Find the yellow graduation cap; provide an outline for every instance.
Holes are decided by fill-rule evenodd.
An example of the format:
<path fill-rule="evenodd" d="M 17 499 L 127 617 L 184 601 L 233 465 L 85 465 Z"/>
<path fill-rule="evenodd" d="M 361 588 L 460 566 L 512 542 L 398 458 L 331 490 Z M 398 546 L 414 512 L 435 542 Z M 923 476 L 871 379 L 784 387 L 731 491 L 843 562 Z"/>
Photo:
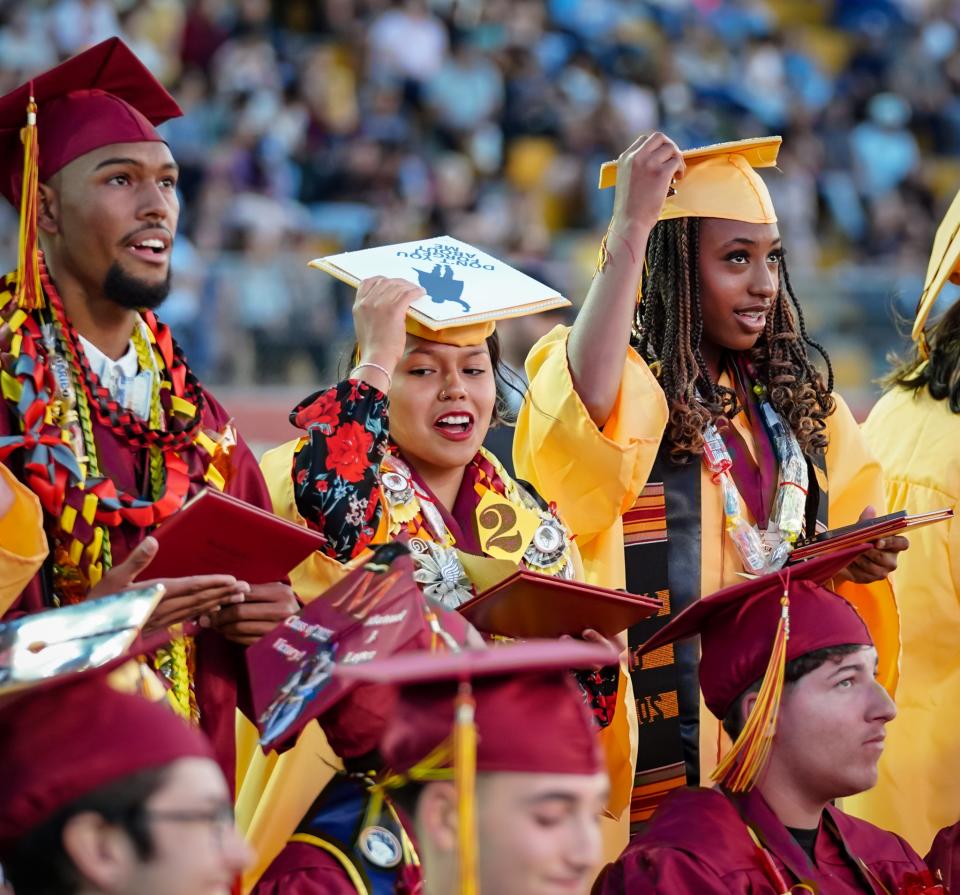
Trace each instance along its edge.
<path fill-rule="evenodd" d="M 955 284 L 960 284 L 960 192 L 957 193 L 936 232 L 926 275 L 924 287 L 919 300 L 912 332 L 912 339 L 919 344 L 924 357 L 929 355 L 924 337 L 924 329 L 931 310 L 948 279 Z"/>
<path fill-rule="evenodd" d="M 406 319 L 406 329 L 407 333 L 426 340 L 462 347 L 482 345 L 495 330 L 497 322 L 492 320 L 478 323 L 455 326 L 447 326 L 441 329 L 432 329 L 409 314 Z"/>
<path fill-rule="evenodd" d="M 682 152 L 687 167 L 685 176 L 674 184 L 672 192 L 665 201 L 658 220 L 665 220 L 687 217 L 710 217 L 757 223 L 776 223 L 777 217 L 767 186 L 754 169 L 775 166 L 782 139 L 779 135 L 738 141 L 721 143 Z M 600 170 L 599 189 L 609 188 L 616 183 L 617 161 L 603 163 Z"/>

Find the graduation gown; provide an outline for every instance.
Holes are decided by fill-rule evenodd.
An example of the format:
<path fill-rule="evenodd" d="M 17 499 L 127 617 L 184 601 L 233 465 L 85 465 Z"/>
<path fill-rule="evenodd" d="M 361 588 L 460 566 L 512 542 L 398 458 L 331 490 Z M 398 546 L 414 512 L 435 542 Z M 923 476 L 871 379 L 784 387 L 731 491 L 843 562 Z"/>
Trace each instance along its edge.
<path fill-rule="evenodd" d="M 7 612 L 42 564 L 48 553 L 48 548 L 43 526 L 42 511 L 37 497 L 20 482 L 6 466 L 0 463 L 0 474 L 13 493 L 14 501 L 7 513 L 0 517 L 0 616 Z"/>
<path fill-rule="evenodd" d="M 247 704 L 244 682 L 246 678 L 242 647 L 228 641 L 216 632 L 207 630 L 196 637 L 195 691 L 200 712 L 200 726 L 213 742 L 218 761 L 227 780 L 233 784 L 236 778 L 235 717 L 238 704 Z M 132 448 L 93 416 L 92 425 L 102 470 L 123 490 L 143 493 L 147 473 L 145 451 Z M 269 495 L 257 463 L 247 445 L 241 440 L 232 453 L 232 473 L 226 488 L 227 493 L 265 509 L 270 509 Z M 29 582 L 7 611 L 7 616 L 12 617 L 48 608 L 53 604 L 45 566 Z M 113 564 L 119 564 L 149 531 L 124 522 L 110 530 Z M 222 430 L 232 416 L 206 392 L 202 427 L 217 431 Z M 192 496 L 206 485 L 199 459 L 193 451 L 186 451 L 190 484 L 187 497 Z M 19 429 L 8 405 L 4 401 L 0 410 L 0 435 L 18 434 Z M 18 451 L 9 458 L 9 466 L 16 475 L 23 452 Z"/>
<path fill-rule="evenodd" d="M 920 857 L 899 837 L 829 806 L 823 813 L 814 848 L 813 863 L 757 791 L 733 798 L 715 789 L 681 789 L 666 798 L 644 831 L 633 839 L 620 858 L 602 872 L 593 889 L 593 895 L 643 895 L 650 892 L 679 895 L 781 895 L 790 887 L 805 882 L 814 895 L 896 894 L 906 879 L 927 869 Z"/>
<path fill-rule="evenodd" d="M 587 581 L 610 587 L 630 587 L 626 551 L 655 549 L 661 541 L 669 551 L 669 576 L 652 589 L 671 601 L 674 612 L 685 604 L 677 597 L 692 600 L 737 582 L 743 567 L 735 546 L 725 534 L 721 491 L 701 462 L 684 474 L 669 468 L 660 453 L 669 409 L 661 387 L 645 362 L 632 348 L 627 350 L 618 394 L 609 417 L 602 427 L 595 426 L 573 385 L 566 352 L 569 328 L 559 326 L 542 338 L 529 353 L 525 367 L 531 385 L 518 419 L 514 443 L 515 468 L 547 499 L 556 502 L 580 549 Z M 823 467 L 815 471 L 821 493 L 820 520 L 833 528 L 854 523 L 867 505 L 882 506 L 882 474 L 843 399 L 836 395 L 837 409 L 827 422 L 829 444 Z M 867 586 L 843 585 L 839 591 L 857 607 L 870 628 L 880 656 L 880 681 L 892 691 L 896 683 L 899 642 L 898 617 L 891 587 L 886 581 Z M 703 781 L 715 765 L 720 723 L 701 706 L 698 732 L 700 776 Z M 676 691 L 670 699 L 638 704 L 640 748 L 651 735 L 650 725 L 678 716 Z M 646 803 L 638 780 L 631 813 L 636 821 L 648 818 L 650 807 L 679 782 L 672 772 L 669 783 L 648 783 L 652 794 Z M 744 411 L 730 423 L 756 464 L 762 448 Z M 680 669 L 696 702 L 696 657 L 692 668 Z M 674 489 L 670 479 L 684 477 L 684 493 Z"/>
<path fill-rule="evenodd" d="M 947 522 L 909 532 L 910 549 L 901 555 L 893 578 L 900 604 L 902 631 L 901 679 L 897 695 L 898 717 L 890 724 L 876 788 L 844 802 L 846 810 L 905 836 L 917 849 L 926 851 L 938 830 L 955 822 L 960 814 L 960 780 L 956 772 L 960 759 L 956 714 L 960 705 L 960 676 L 956 673 L 957 635 L 960 630 L 960 517 Z M 895 388 L 880 398 L 863 426 L 865 438 L 882 463 L 886 475 L 884 513 L 906 509 L 910 514 L 949 506 L 960 514 L 960 466 L 957 462 L 957 446 L 960 441 L 960 416 L 951 412 L 947 402 L 934 400 L 926 389 L 916 392 Z"/>
<path fill-rule="evenodd" d="M 947 887 L 960 886 L 960 821 L 939 831 L 934 838 L 932 846 L 924 861 L 934 873 L 938 873 Z"/>

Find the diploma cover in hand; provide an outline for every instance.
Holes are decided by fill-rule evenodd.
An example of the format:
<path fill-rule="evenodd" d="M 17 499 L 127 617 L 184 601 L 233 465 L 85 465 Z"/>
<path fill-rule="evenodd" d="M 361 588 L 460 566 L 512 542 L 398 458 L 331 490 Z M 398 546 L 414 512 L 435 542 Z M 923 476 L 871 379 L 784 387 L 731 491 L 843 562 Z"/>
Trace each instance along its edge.
<path fill-rule="evenodd" d="M 143 580 L 211 574 L 229 574 L 252 585 L 283 580 L 292 569 L 325 543 L 324 535 L 279 517 L 265 510 L 213 489 L 204 489 L 150 534 L 161 544 L 157 555 L 139 577 Z"/>

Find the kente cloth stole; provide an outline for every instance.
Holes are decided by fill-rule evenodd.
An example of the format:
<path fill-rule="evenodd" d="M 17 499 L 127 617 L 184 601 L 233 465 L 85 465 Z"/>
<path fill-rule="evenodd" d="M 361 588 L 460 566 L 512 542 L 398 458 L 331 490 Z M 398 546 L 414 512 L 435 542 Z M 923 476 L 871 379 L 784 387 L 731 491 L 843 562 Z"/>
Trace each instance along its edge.
<path fill-rule="evenodd" d="M 669 460 L 669 448 L 663 442 L 647 483 L 633 507 L 623 517 L 626 581 L 628 592 L 656 596 L 665 604 L 659 614 L 632 626 L 627 634 L 630 654 L 680 612 L 701 597 L 701 464 L 697 458 L 680 467 Z M 632 832 L 638 831 L 673 788 L 699 784 L 699 642 L 694 639 L 666 646 L 632 662 L 631 674 L 639 724 L 637 764 L 630 811 Z M 811 487 L 807 502 L 807 528 L 826 526 L 828 502 L 826 490 L 816 486 L 817 470 L 810 469 Z M 825 470 L 822 459 L 816 462 L 825 482 Z M 707 533 L 707 537 L 718 537 L 718 533 Z"/>

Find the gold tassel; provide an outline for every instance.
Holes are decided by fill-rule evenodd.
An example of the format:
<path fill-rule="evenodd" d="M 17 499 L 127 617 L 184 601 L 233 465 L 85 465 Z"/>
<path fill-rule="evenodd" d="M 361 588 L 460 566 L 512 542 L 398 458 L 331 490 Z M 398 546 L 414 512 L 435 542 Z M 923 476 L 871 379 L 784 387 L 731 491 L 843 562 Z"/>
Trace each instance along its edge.
<path fill-rule="evenodd" d="M 787 645 L 789 637 L 789 572 L 781 601 L 781 612 L 776 631 L 771 654 L 756 701 L 739 736 L 731 749 L 713 772 L 711 778 L 732 792 L 746 792 L 754 786 L 765 767 L 771 748 L 784 686 Z"/>
<path fill-rule="evenodd" d="M 43 306 L 43 296 L 40 281 L 37 233 L 38 227 L 38 197 L 39 153 L 37 123 L 37 105 L 30 84 L 30 98 L 27 108 L 27 122 L 20 135 L 24 150 L 17 272 L 16 298 L 19 307 L 27 311 L 33 311 Z"/>
<path fill-rule="evenodd" d="M 477 734 L 475 723 L 475 703 L 469 682 L 461 682 L 456 702 L 454 741 L 455 783 L 458 801 L 459 875 L 459 895 L 477 895 L 477 846 L 475 800 Z"/>

